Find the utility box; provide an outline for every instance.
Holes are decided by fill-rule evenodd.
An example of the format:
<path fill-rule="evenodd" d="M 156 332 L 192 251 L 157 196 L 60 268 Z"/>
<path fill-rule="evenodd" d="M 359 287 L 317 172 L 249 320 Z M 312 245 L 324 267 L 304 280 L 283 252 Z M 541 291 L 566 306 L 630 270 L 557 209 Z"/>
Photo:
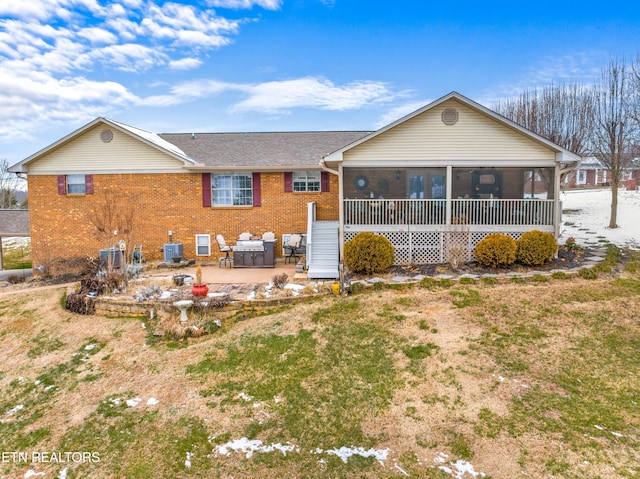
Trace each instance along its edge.
<path fill-rule="evenodd" d="M 178 257 L 183 258 L 183 243 L 170 243 L 168 244 L 164 244 L 163 250 L 164 254 L 164 262 L 171 262 L 173 257 Z"/>
<path fill-rule="evenodd" d="M 105 268 L 110 261 L 111 265 L 116 268 L 120 268 L 122 264 L 122 252 L 119 248 L 113 247 L 112 248 L 100 250 L 99 254 L 100 266 Z"/>

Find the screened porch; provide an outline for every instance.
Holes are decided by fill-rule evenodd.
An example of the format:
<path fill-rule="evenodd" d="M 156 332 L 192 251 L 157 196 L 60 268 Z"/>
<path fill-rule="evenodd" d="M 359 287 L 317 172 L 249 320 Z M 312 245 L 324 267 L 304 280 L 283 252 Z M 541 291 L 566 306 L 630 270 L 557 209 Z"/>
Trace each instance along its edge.
<path fill-rule="evenodd" d="M 558 220 L 554 188 L 555 168 L 448 168 L 362 169 L 344 168 L 343 211 L 344 241 L 348 241 L 360 231 L 369 231 L 386 236 L 396 248 L 396 264 L 411 263 L 445 263 L 452 250 L 464 248 L 466 260 L 471 261 L 475 245 L 487 235 L 496 232 L 506 233 L 517 239 L 526 231 L 536 229 L 554 233 Z"/>

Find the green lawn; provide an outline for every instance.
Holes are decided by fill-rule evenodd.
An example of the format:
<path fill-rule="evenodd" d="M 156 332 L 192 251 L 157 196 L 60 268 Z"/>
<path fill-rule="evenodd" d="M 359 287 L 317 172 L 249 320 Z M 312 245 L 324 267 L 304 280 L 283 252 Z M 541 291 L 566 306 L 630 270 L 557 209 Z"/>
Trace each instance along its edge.
<path fill-rule="evenodd" d="M 8 460 L 0 463 L 0 476 L 24 477 L 28 470 L 47 473 L 45 477 L 156 478 L 233 478 L 331 477 L 342 478 L 459 478 L 464 470 L 492 477 L 638 478 L 640 441 L 640 324 L 636 316 L 640 305 L 640 276 L 635 272 L 613 277 L 563 279 L 517 284 L 479 283 L 435 288 L 427 284 L 404 290 L 381 289 L 341 298 L 328 297 L 265 314 L 227 319 L 215 334 L 182 342 L 146 344 L 154 325 L 142 318 L 78 317 L 59 308 L 60 291 L 0 297 L 0 449 L 28 453 L 28 461 Z M 44 462 L 37 452 L 57 453 Z"/>

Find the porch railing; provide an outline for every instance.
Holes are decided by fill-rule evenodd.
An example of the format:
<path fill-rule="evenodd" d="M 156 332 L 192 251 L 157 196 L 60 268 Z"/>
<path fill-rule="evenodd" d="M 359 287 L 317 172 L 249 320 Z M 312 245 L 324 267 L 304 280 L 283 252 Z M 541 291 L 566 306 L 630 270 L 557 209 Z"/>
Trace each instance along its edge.
<path fill-rule="evenodd" d="M 554 200 L 530 199 L 452 199 L 450 224 L 487 225 L 545 225 L 550 226 L 554 224 Z M 424 225 L 447 225 L 447 200 L 419 199 L 345 199 L 344 204 L 345 225 L 401 225 L 405 224 Z"/>

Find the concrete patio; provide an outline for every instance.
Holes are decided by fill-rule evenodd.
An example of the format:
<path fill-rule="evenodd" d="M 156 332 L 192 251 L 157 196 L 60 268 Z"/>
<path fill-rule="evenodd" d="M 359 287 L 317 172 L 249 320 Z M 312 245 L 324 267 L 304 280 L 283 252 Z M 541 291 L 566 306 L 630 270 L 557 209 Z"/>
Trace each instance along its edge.
<path fill-rule="evenodd" d="M 203 282 L 210 285 L 215 284 L 262 284 L 271 282 L 273 276 L 284 273 L 288 275 L 290 283 L 294 281 L 295 269 L 295 264 L 287 264 L 277 261 L 274 268 L 245 268 L 219 267 L 217 265 L 202 265 L 202 278 Z M 179 274 L 187 274 L 195 278 L 195 266 L 191 266 L 186 268 L 166 269 L 155 271 L 151 276 L 163 276 Z"/>

